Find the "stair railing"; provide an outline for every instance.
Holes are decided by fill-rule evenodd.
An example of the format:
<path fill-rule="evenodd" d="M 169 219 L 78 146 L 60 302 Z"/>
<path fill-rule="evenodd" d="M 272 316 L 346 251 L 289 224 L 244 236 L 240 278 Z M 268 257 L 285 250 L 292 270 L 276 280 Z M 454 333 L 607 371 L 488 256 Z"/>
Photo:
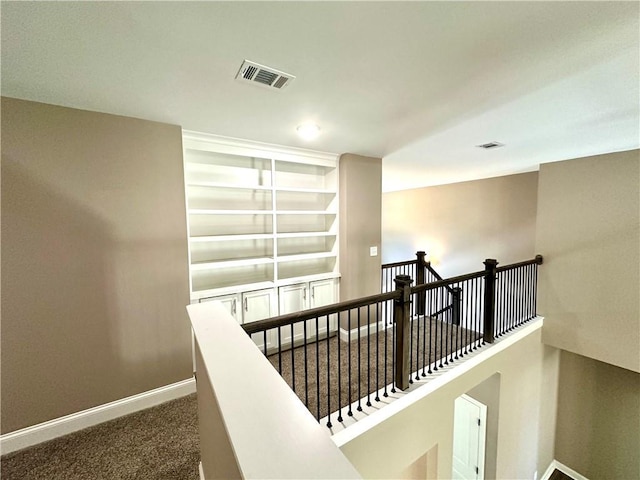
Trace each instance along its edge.
<path fill-rule="evenodd" d="M 410 274 L 396 273 L 394 289 L 380 294 L 289 314 L 243 325 L 244 330 L 261 346 L 262 351 L 316 418 L 332 428 L 332 420 L 344 421 L 343 412 L 350 416 L 384 397 L 399 390 L 405 390 L 413 383 L 471 353 L 526 322 L 536 317 L 537 269 L 544 260 L 538 254 L 534 259 L 500 267 L 495 259 L 484 260 L 484 270 L 445 279 L 437 279 L 436 274 L 423 263 L 425 275 L 432 281 L 412 286 L 413 279 Z M 403 268 L 417 276 L 421 260 L 419 251 L 417 260 L 385 265 L 390 268 Z"/>

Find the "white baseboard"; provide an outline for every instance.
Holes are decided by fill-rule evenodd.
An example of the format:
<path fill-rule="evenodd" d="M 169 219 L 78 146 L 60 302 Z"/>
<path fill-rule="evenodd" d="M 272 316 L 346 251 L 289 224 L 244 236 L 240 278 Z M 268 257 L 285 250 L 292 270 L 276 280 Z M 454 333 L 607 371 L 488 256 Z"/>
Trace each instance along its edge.
<path fill-rule="evenodd" d="M 195 380 L 191 378 L 179 382 L 135 395 L 32 426 L 0 436 L 0 451 L 3 455 L 89 427 L 175 399 L 188 395 L 196 391 Z"/>
<path fill-rule="evenodd" d="M 543 475 L 540 480 L 549 480 L 552 474 L 555 469 L 561 471 L 575 480 L 588 480 L 586 477 L 577 472 L 558 461 L 557 460 L 553 460 Z"/>
<path fill-rule="evenodd" d="M 378 331 L 379 327 L 381 331 L 384 330 L 384 325 L 382 325 L 383 321 L 370 324 L 370 326 L 362 325 L 358 328 L 351 328 L 351 341 L 358 339 L 358 330 L 360 330 L 360 338 L 366 337 L 370 334 L 374 334 Z M 340 336 L 340 340 L 347 342 L 349 341 L 349 330 L 340 327 L 339 332 Z"/>

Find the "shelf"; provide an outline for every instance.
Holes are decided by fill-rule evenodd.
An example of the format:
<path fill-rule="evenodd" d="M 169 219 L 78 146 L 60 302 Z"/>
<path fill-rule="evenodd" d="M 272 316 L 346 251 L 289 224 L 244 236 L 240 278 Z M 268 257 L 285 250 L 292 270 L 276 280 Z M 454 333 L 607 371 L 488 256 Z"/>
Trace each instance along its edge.
<path fill-rule="evenodd" d="M 278 215 L 333 215 L 337 215 L 337 213 L 332 211 L 318 210 L 312 210 L 314 211 L 306 210 L 288 210 L 284 211 L 280 210 L 275 212 Z"/>
<path fill-rule="evenodd" d="M 276 238 L 282 239 L 293 238 L 297 238 L 320 237 L 334 237 L 338 235 L 334 232 L 318 231 L 316 232 L 304 232 L 284 233 L 280 233 L 276 234 Z"/>
<path fill-rule="evenodd" d="M 238 185 L 226 184 L 217 182 L 195 181 L 188 181 L 186 184 L 187 186 L 200 187 L 221 188 L 228 189 L 248 190 L 265 191 L 270 191 L 274 188 L 270 186 L 264 186 Z"/>
<path fill-rule="evenodd" d="M 193 236 L 189 238 L 189 241 L 193 243 L 198 243 L 221 242 L 232 241 L 234 242 L 246 240 L 255 240 L 272 239 L 274 234 L 239 234 L 237 235 L 221 235 L 199 236 Z"/>
<path fill-rule="evenodd" d="M 290 255 L 278 256 L 277 259 L 278 262 L 285 262 L 300 261 L 317 259 L 328 258 L 338 256 L 332 252 L 318 252 L 316 253 L 309 253 L 294 255 Z"/>
<path fill-rule="evenodd" d="M 225 210 L 203 209 L 189 209 L 188 212 L 189 215 L 252 215 L 273 214 L 273 210 Z"/>
<path fill-rule="evenodd" d="M 246 258 L 234 260 L 226 260 L 207 262 L 191 263 L 191 271 L 217 270 L 227 268 L 249 266 L 267 264 L 273 263 L 273 257 L 258 257 L 254 258 Z"/>
<path fill-rule="evenodd" d="M 275 187 L 276 192 L 306 193 L 316 194 L 331 195 L 337 195 L 337 192 L 335 190 L 327 189 L 303 188 L 289 187 Z"/>
<path fill-rule="evenodd" d="M 301 255 L 295 259 L 290 257 L 290 261 L 279 263 L 278 272 L 278 281 L 316 276 L 326 276 L 335 273 L 335 267 L 337 259 L 335 255 L 331 254 L 326 254 L 322 256 L 314 255 L 305 256 Z"/>

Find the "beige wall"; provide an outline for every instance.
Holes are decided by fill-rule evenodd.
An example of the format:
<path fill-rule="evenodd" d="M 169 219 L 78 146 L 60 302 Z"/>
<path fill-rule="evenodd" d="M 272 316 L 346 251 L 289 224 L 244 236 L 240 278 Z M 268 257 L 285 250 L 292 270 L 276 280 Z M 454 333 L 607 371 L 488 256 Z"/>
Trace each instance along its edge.
<path fill-rule="evenodd" d="M 558 417 L 556 437 L 556 459 L 590 479 L 640 479 L 640 374 L 578 355 L 563 351 L 561 355 L 558 403 Z"/>
<path fill-rule="evenodd" d="M 446 185 L 386 193 L 382 197 L 383 263 L 413 259 L 417 250 L 426 250 L 428 259 L 440 274 L 446 277 L 484 269 L 482 262 L 487 258 L 496 258 L 502 265 L 532 258 L 537 253 L 534 248 L 536 222 L 537 172 L 528 173 Z"/>
<path fill-rule="evenodd" d="M 2 98 L 2 429 L 5 433 L 188 378 L 191 374 L 190 331 L 184 307 L 189 301 L 186 228 L 180 127 L 129 118 Z"/>
<path fill-rule="evenodd" d="M 548 411 L 555 410 L 556 399 L 554 390 L 548 391 L 549 377 L 555 377 L 560 351 L 543 345 L 540 341 L 540 329 L 494 356 L 359 436 L 342 447 L 343 452 L 365 478 L 393 478 L 403 474 L 437 444 L 437 466 L 438 478 L 451 478 L 454 402 L 456 398 L 496 373 L 501 373 L 495 478 L 533 478 L 536 471 L 540 477 L 553 459 L 554 425 Z"/>
<path fill-rule="evenodd" d="M 340 268 L 341 276 L 340 297 L 342 301 L 380 293 L 380 282 L 381 210 L 381 159 L 350 154 L 342 154 L 339 161 L 340 229 Z M 370 256 L 370 246 L 378 247 L 378 255 L 374 257 Z"/>
<path fill-rule="evenodd" d="M 543 340 L 547 344 L 640 373 L 640 152 L 636 150 L 543 165 L 540 170 L 536 249 L 545 256 L 545 265 L 540 269 L 539 286 L 539 311 L 545 318 Z"/>
<path fill-rule="evenodd" d="M 497 443 L 499 423 L 500 380 L 500 374 L 496 373 L 466 393 L 469 396 L 487 406 L 487 415 L 485 429 L 485 451 L 484 480 L 496 480 L 497 454 Z"/>

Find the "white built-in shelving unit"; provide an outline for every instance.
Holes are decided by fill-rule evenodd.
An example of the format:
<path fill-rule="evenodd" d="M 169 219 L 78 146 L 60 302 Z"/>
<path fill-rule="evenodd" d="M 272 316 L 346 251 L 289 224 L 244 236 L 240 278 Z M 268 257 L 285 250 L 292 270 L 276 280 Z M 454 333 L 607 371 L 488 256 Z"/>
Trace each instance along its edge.
<path fill-rule="evenodd" d="M 192 303 L 214 299 L 221 300 L 241 323 L 306 308 L 337 301 L 338 255 L 338 168 L 336 155 L 227 138 L 184 130 L 183 139 L 188 216 L 191 298 Z M 288 298 L 288 292 L 296 292 L 301 298 Z M 317 292 L 320 300 L 314 303 Z"/>

